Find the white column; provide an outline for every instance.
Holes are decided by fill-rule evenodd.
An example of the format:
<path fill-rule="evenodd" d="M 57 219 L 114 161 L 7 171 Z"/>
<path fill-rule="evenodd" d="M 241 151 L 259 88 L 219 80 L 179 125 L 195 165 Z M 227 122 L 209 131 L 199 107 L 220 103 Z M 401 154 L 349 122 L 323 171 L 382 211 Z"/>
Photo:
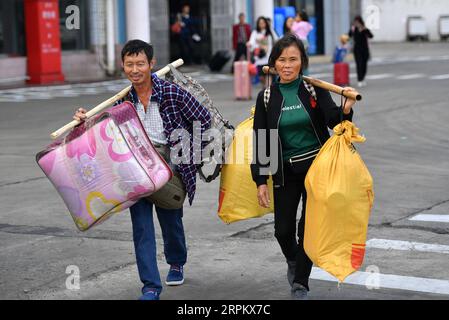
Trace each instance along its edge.
<path fill-rule="evenodd" d="M 246 15 L 247 21 L 248 19 L 248 15 L 247 11 L 246 0 L 234 0 L 234 14 L 233 21 L 238 22 L 238 16 L 240 13 L 244 13 Z"/>
<path fill-rule="evenodd" d="M 106 31 L 107 39 L 106 43 L 107 51 L 107 71 L 109 75 L 114 74 L 115 70 L 115 19 L 114 0 L 106 0 Z"/>
<path fill-rule="evenodd" d="M 272 0 L 254 0 L 254 22 L 256 22 L 258 17 L 262 16 L 270 18 L 273 22 L 274 12 L 274 1 Z"/>
<path fill-rule="evenodd" d="M 126 10 L 127 32 L 127 40 L 139 39 L 150 43 L 150 5 L 149 0 L 126 0 Z"/>

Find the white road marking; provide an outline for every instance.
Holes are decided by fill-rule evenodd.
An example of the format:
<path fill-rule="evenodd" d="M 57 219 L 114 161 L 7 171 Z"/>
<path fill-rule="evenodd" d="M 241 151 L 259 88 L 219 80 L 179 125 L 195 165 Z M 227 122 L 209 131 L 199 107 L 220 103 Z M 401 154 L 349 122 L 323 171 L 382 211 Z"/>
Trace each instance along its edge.
<path fill-rule="evenodd" d="M 394 77 L 394 75 L 392 74 L 379 74 L 375 75 L 371 75 L 366 77 L 368 80 L 378 80 Z"/>
<path fill-rule="evenodd" d="M 426 75 L 422 74 L 410 74 L 408 75 L 398 76 L 397 79 L 400 80 L 407 80 L 418 79 L 426 77 Z"/>
<path fill-rule="evenodd" d="M 379 289 L 391 289 L 402 290 L 426 293 L 436 294 L 449 295 L 449 280 L 444 280 L 425 278 L 414 277 L 395 275 L 383 274 L 379 274 L 368 272 L 361 272 L 359 271 L 349 276 L 345 279 L 344 283 L 348 284 L 366 286 L 373 286 L 373 280 L 377 278 L 378 280 Z M 335 282 L 339 282 L 336 278 L 319 268 L 313 267 L 310 279 Z"/>
<path fill-rule="evenodd" d="M 417 221 L 432 222 L 436 222 L 449 223 L 449 215 L 444 215 L 426 214 L 419 214 L 409 219 L 411 221 Z"/>
<path fill-rule="evenodd" d="M 430 244 L 415 242 L 394 240 L 382 239 L 371 239 L 366 242 L 366 247 L 371 248 L 389 250 L 412 251 L 435 253 L 449 254 L 449 245 Z"/>
<path fill-rule="evenodd" d="M 439 75 L 430 77 L 431 80 L 445 80 L 449 79 L 449 74 L 442 74 L 444 75 Z"/>
<path fill-rule="evenodd" d="M 316 74 L 312 74 L 311 76 L 314 78 L 325 78 L 334 76 L 330 73 L 320 73 Z"/>
<path fill-rule="evenodd" d="M 422 57 L 418 57 L 413 60 L 419 62 L 428 61 L 432 61 L 433 59 L 433 57 L 427 56 L 420 56 Z"/>

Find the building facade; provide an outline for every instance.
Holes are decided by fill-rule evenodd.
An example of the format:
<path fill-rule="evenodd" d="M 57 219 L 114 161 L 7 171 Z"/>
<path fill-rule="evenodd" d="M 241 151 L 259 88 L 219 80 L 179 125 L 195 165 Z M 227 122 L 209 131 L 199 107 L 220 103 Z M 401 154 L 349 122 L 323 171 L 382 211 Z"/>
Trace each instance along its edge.
<path fill-rule="evenodd" d="M 419 28 L 419 32 L 427 33 L 429 40 L 434 41 L 440 40 L 440 18 L 445 17 L 449 20 L 449 1 L 445 0 L 398 0 L 394 1 L 384 0 L 360 0 L 361 5 L 360 9 L 365 21 L 372 31 L 374 35 L 373 41 L 386 42 L 398 42 L 407 40 L 407 29 L 409 17 L 420 17 L 422 22 Z"/>
<path fill-rule="evenodd" d="M 246 14 L 248 22 L 253 26 L 259 16 L 270 17 L 275 24 L 275 11 L 280 7 L 288 6 L 306 11 L 315 26 L 313 34 L 313 54 L 331 54 L 340 34 L 348 31 L 354 0 L 192 0 L 188 1 L 166 0 L 155 1 L 145 0 L 54 0 L 59 4 L 59 22 L 62 63 L 62 72 L 67 81 L 90 80 L 101 79 L 108 75 L 119 75 L 121 68 L 120 50 L 128 39 L 138 38 L 152 43 L 156 50 L 157 65 L 161 66 L 179 57 L 179 42 L 170 31 L 170 26 L 181 9 L 182 4 L 189 3 L 191 10 L 191 16 L 196 20 L 201 41 L 195 44 L 195 62 L 201 64 L 207 63 L 213 54 L 219 50 L 232 50 L 232 25 L 237 22 L 238 13 L 242 12 Z M 27 60 L 31 56 L 26 47 L 27 37 L 25 25 L 30 22 L 25 19 L 24 8 L 26 1 L 52 1 L 50 0 L 1 0 L 0 5 L 0 67 L 3 71 L 0 77 L 0 86 L 27 81 Z"/>

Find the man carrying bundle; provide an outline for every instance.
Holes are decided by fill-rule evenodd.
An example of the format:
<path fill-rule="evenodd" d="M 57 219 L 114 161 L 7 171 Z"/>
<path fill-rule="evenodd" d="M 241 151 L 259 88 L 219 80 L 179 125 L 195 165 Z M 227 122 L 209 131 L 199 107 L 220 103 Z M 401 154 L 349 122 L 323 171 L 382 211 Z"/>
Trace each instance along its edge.
<path fill-rule="evenodd" d="M 151 72 L 154 66 L 153 47 L 149 44 L 140 40 L 131 40 L 125 44 L 121 54 L 124 72 L 132 84 L 131 90 L 125 99 L 133 103 L 148 135 L 154 145 L 164 145 L 173 149 L 179 141 L 170 138 L 175 131 L 182 130 L 193 136 L 193 122 L 201 122 L 201 135 L 211 126 L 211 116 L 208 110 L 204 107 L 188 92 L 175 85 L 160 79 Z M 155 234 L 153 219 L 153 203 L 141 198 L 130 210 L 133 228 L 133 238 L 139 275 L 143 284 L 141 300 L 158 300 L 162 290 L 162 286 L 157 264 L 157 258 Z M 164 241 L 164 250 L 166 261 L 171 266 L 166 281 L 166 285 L 181 285 L 184 281 L 183 267 L 187 259 L 187 251 L 182 220 L 183 214 L 183 209 L 165 209 L 155 206 Z M 190 150 L 189 163 L 176 164 L 176 169 L 179 173 L 186 188 L 190 204 L 192 204 L 196 188 L 196 166 L 194 162 L 193 150 L 201 150 L 201 146 L 197 149 L 191 143 L 188 149 L 182 146 L 182 150 Z M 82 121 L 86 119 L 86 110 L 80 107 L 74 116 L 75 120 Z M 120 100 L 117 104 L 124 102 Z"/>

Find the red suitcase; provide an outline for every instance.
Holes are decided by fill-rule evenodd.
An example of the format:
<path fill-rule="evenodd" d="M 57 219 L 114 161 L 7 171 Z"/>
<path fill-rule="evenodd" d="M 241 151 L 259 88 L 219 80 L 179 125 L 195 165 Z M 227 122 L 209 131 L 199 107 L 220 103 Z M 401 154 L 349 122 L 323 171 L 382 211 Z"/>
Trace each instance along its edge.
<path fill-rule="evenodd" d="M 239 100 L 250 100 L 252 97 L 252 86 L 251 79 L 249 71 L 249 61 L 235 61 L 234 64 L 234 90 L 235 98 Z"/>
<path fill-rule="evenodd" d="M 334 83 L 335 85 L 344 86 L 349 86 L 350 84 L 350 68 L 348 63 L 335 63 L 334 66 Z"/>

